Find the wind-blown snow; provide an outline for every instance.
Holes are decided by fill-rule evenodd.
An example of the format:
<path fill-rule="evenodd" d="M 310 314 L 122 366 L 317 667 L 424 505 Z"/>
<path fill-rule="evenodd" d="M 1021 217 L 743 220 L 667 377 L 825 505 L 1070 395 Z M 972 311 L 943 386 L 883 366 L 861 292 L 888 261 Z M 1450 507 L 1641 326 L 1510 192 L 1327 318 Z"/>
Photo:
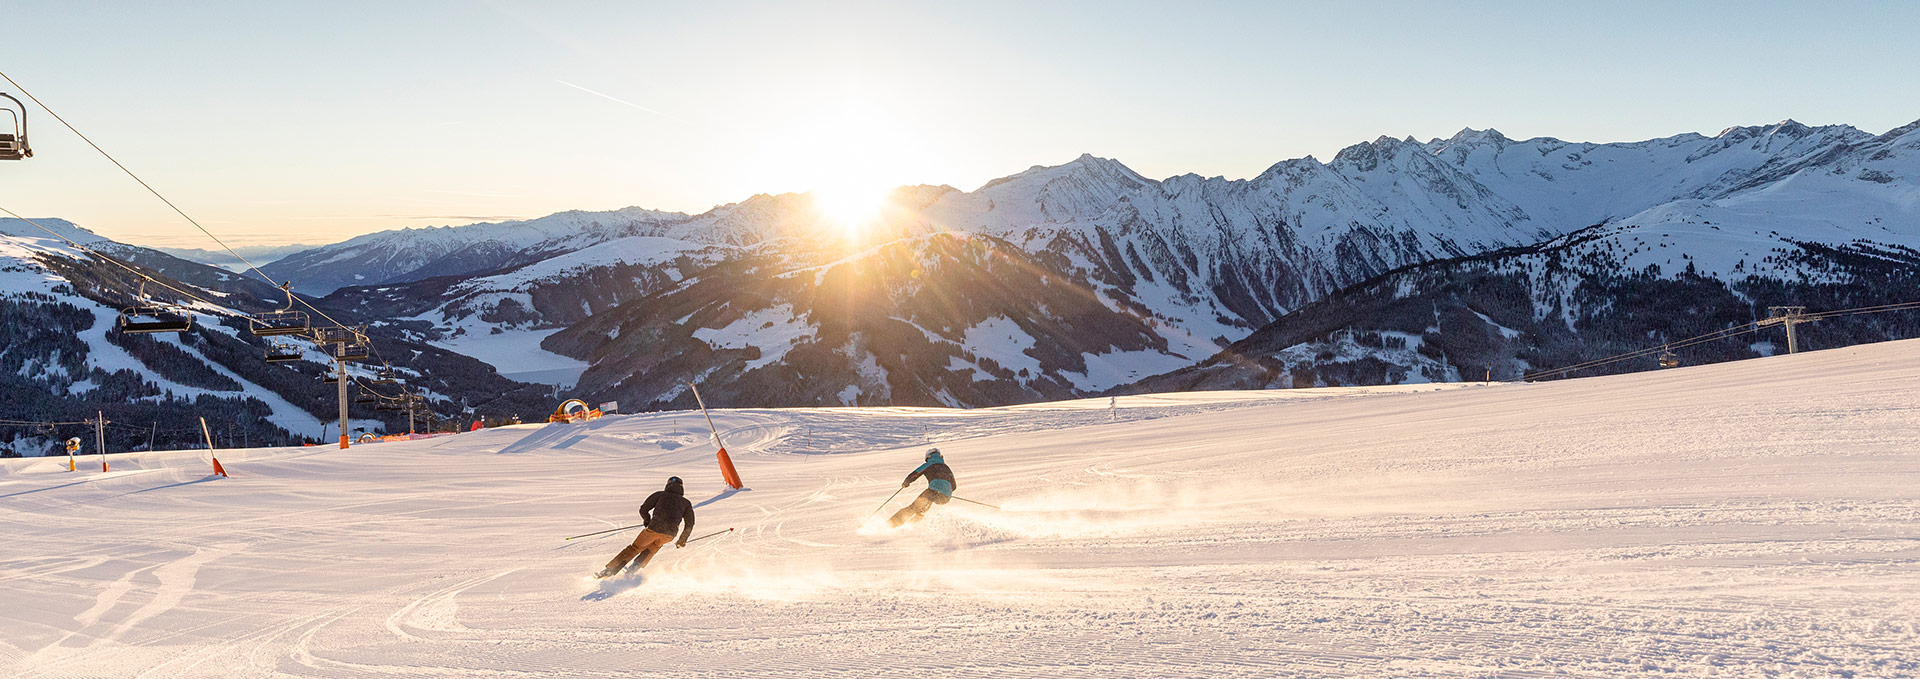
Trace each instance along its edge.
<path fill-rule="evenodd" d="M 1920 661 L 1920 458 L 1912 454 L 1920 342 L 1908 341 L 1655 372 L 1527 385 L 1444 385 L 1141 396 L 976 410 L 918 408 L 715 411 L 749 491 L 723 490 L 697 413 L 646 413 L 575 425 L 524 425 L 438 439 L 355 447 L 221 451 L 233 479 L 210 478 L 202 452 L 114 455 L 114 473 L 66 473 L 63 459 L 0 460 L 0 672 L 20 676 L 912 676 L 1913 676 Z M 633 508 L 669 474 L 685 477 L 703 532 L 736 531 L 662 554 L 642 576 L 597 582 L 588 578 L 631 534 L 564 542 L 565 536 L 635 523 Z M 959 496 L 1003 506 L 1004 512 L 954 501 L 917 526 L 890 534 L 868 517 L 933 444 L 959 475 Z"/>

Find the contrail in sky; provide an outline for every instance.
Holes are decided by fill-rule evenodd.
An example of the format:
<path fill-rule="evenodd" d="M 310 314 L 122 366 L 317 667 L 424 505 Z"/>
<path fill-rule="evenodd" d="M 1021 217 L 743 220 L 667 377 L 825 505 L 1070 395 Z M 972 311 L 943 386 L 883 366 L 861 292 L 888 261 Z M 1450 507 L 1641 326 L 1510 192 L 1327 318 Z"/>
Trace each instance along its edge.
<path fill-rule="evenodd" d="M 680 119 L 665 113 L 643 106 L 563 80 L 556 80 L 561 84 L 619 103 L 644 111 L 665 117 L 675 120 Z"/>

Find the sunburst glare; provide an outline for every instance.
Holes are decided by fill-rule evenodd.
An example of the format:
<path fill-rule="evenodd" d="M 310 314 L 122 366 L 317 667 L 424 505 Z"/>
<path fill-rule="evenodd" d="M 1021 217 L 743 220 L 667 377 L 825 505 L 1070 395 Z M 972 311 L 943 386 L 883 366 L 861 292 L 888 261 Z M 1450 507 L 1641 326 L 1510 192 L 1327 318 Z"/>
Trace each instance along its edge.
<path fill-rule="evenodd" d="M 816 189 L 810 193 L 822 218 L 839 229 L 842 235 L 850 241 L 860 241 L 867 233 L 869 229 L 882 219 L 891 189 L 882 183 L 837 182 Z"/>
<path fill-rule="evenodd" d="M 927 152 L 917 133 L 903 124 L 901 118 L 883 102 L 844 91 L 834 100 L 821 103 L 807 115 L 798 116 L 767 146 L 753 171 L 766 176 L 763 186 L 793 186 L 811 197 L 824 231 L 854 244 L 866 242 L 875 236 L 875 229 L 886 222 L 889 200 L 895 187 L 910 183 L 910 176 L 934 173 L 940 155 Z"/>

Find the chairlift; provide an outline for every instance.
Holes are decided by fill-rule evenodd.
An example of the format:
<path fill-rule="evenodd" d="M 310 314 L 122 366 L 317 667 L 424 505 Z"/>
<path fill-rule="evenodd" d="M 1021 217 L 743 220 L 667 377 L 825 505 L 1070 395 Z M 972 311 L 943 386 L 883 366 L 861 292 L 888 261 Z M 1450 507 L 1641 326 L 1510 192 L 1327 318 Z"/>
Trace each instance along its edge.
<path fill-rule="evenodd" d="M 367 381 L 372 384 L 395 384 L 399 381 L 394 371 L 390 365 L 376 372 L 376 374 Z"/>
<path fill-rule="evenodd" d="M 354 403 L 362 405 L 379 403 L 380 397 L 370 392 L 362 391 L 354 398 Z"/>
<path fill-rule="evenodd" d="M 357 338 L 357 334 L 353 328 L 341 326 L 326 326 L 312 329 L 310 336 L 314 342 L 323 344 L 350 341 Z"/>
<path fill-rule="evenodd" d="M 381 399 L 375 407 L 376 411 L 402 411 L 406 410 L 403 404 L 393 403 L 386 399 Z"/>
<path fill-rule="evenodd" d="M 12 102 L 12 108 L 0 103 L 0 111 L 8 114 L 12 121 L 11 132 L 0 131 L 0 160 L 21 160 L 32 157 L 33 153 L 28 142 L 27 133 L 26 107 L 18 99 L 0 91 L 0 96 Z"/>
<path fill-rule="evenodd" d="M 363 340 L 355 340 L 335 343 L 328 345 L 328 352 L 331 357 L 341 361 L 363 361 L 371 357 L 367 342 Z"/>
<path fill-rule="evenodd" d="M 262 313 L 251 319 L 251 332 L 256 336 L 281 336 L 307 333 L 310 328 L 310 317 L 306 312 L 294 310 L 295 302 L 290 289 L 291 282 L 280 285 L 287 298 L 286 306 L 276 311 Z"/>
<path fill-rule="evenodd" d="M 1678 358 L 1670 349 L 1664 349 L 1658 358 L 1658 365 L 1662 368 L 1672 368 L 1677 367 L 1681 364 Z"/>
<path fill-rule="evenodd" d="M 186 332 L 192 328 L 191 314 L 180 306 L 151 301 L 144 293 L 146 281 L 142 280 L 139 291 L 140 303 L 122 310 L 119 317 L 119 326 L 122 333 L 137 334 L 145 334 L 169 332 Z"/>
<path fill-rule="evenodd" d="M 324 346 L 329 357 L 344 361 L 363 361 L 370 357 L 369 343 L 361 329 L 339 326 L 326 327 L 312 328 L 308 336 L 315 342 Z"/>
<path fill-rule="evenodd" d="M 322 383 L 329 385 L 337 385 L 340 380 L 338 373 L 334 372 L 327 372 L 322 375 Z"/>
<path fill-rule="evenodd" d="M 265 352 L 265 360 L 269 363 L 280 363 L 296 361 L 302 359 L 302 350 L 297 346 L 287 342 L 272 342 Z"/>

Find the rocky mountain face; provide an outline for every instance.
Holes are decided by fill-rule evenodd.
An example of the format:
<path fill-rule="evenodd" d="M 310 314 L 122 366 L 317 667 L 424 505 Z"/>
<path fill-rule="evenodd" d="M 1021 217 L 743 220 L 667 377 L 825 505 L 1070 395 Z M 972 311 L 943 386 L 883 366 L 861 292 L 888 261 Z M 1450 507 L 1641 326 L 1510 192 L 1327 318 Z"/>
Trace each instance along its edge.
<path fill-rule="evenodd" d="M 1090 280 L 1050 270 L 1025 250 L 995 236 L 941 232 L 901 239 L 849 256 L 822 262 L 820 257 L 767 250 L 729 260 L 667 290 L 627 303 L 564 330 L 545 341 L 549 349 L 591 361 L 578 391 L 651 407 L 691 406 L 683 381 L 702 383 L 709 401 L 736 403 L 863 405 L 901 404 L 959 406 L 1066 398 L 1150 372 L 1141 366 L 1180 366 L 1188 360 L 1173 353 L 1156 320 L 1117 306 L 1093 292 Z"/>

